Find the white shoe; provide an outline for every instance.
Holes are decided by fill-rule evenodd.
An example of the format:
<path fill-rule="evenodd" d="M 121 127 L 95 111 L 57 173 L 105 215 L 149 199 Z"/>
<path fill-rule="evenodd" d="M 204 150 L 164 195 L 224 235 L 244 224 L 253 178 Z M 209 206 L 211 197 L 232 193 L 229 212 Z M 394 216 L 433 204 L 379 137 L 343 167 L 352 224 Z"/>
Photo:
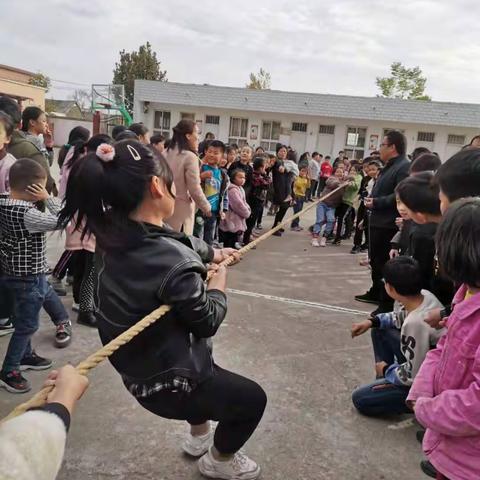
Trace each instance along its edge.
<path fill-rule="evenodd" d="M 79 312 L 80 307 L 78 306 L 80 305 L 74 302 L 72 304 L 72 311 L 75 312 Z"/>
<path fill-rule="evenodd" d="M 322 237 L 320 241 L 320 247 L 326 247 L 327 242 L 327 238 L 326 237 Z"/>
<path fill-rule="evenodd" d="M 211 478 L 215 478 L 227 480 L 256 480 L 260 474 L 260 467 L 252 460 L 244 454 L 240 452 L 236 453 L 230 461 L 218 461 L 213 458 L 210 449 L 206 454 L 199 459 L 198 464 L 200 473 L 205 476 Z"/>
<path fill-rule="evenodd" d="M 319 242 L 317 238 L 313 238 L 311 244 L 314 247 L 318 247 L 320 246 Z"/>
<path fill-rule="evenodd" d="M 189 433 L 187 437 L 182 446 L 183 451 L 189 455 L 195 457 L 200 457 L 206 453 L 209 450 L 213 443 L 213 431 L 211 431 L 206 434 L 201 436 L 194 436 Z"/>

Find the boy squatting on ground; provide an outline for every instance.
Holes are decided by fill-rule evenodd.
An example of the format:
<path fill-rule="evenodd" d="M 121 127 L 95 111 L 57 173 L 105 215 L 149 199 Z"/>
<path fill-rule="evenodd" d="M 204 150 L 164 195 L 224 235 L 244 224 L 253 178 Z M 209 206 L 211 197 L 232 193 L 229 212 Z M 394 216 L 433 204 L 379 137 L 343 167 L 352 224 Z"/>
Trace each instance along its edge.
<path fill-rule="evenodd" d="M 46 190 L 47 174 L 41 165 L 31 159 L 20 159 L 12 165 L 9 175 L 11 193 L 0 197 L 0 227 L 1 231 L 0 254 L 3 274 L 2 281 L 13 295 L 14 301 L 13 323 L 15 328 L 9 343 L 0 375 L 0 385 L 13 393 L 23 393 L 30 390 L 30 383 L 22 376 L 21 371 L 29 369 L 42 370 L 51 368 L 52 362 L 37 355 L 32 348 L 31 339 L 39 326 L 39 314 L 43 305 L 56 325 L 69 322 L 68 313 L 46 278 L 47 267 L 46 256 L 46 232 L 58 229 L 57 218 L 60 207 L 59 199 L 51 198 Z M 45 201 L 46 212 L 40 212 L 34 202 Z"/>
<path fill-rule="evenodd" d="M 352 337 L 356 337 L 371 329 L 376 366 L 377 381 L 357 388 L 352 395 L 352 401 L 360 413 L 372 416 L 387 414 L 411 413 L 405 402 L 416 374 L 430 349 L 434 347 L 445 331 L 432 328 L 425 321 L 426 312 L 443 306 L 431 292 L 421 289 L 422 281 L 421 272 L 417 261 L 409 257 L 399 256 L 387 262 L 384 268 L 385 290 L 396 301 L 394 312 L 379 314 L 375 317 L 352 325 Z"/>

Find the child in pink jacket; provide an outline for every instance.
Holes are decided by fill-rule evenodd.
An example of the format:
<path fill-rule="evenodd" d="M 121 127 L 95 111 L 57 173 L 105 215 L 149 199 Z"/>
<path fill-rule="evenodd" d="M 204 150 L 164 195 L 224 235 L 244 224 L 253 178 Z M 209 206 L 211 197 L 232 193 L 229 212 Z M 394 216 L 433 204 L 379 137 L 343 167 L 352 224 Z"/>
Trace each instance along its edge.
<path fill-rule="evenodd" d="M 423 448 L 429 460 L 439 472 L 438 478 L 446 478 L 450 480 L 471 480 L 480 478 L 480 248 L 480 198 L 471 198 L 456 201 L 447 211 L 437 231 L 437 250 L 440 267 L 455 283 L 462 285 L 455 296 L 452 311 L 446 323 L 448 333 L 437 343 L 437 348 L 428 353 L 410 391 L 407 402 L 414 410 L 417 420 L 427 428 L 423 443 Z"/>
<path fill-rule="evenodd" d="M 223 241 L 224 247 L 234 248 L 237 241 L 247 228 L 246 221 L 251 215 L 251 210 L 246 200 L 246 196 L 243 187 L 246 180 L 246 175 L 244 170 L 236 169 L 230 175 L 231 182 L 227 188 L 229 208 L 225 215 L 225 218 L 221 220 L 219 228 L 220 232 L 220 240 Z"/>

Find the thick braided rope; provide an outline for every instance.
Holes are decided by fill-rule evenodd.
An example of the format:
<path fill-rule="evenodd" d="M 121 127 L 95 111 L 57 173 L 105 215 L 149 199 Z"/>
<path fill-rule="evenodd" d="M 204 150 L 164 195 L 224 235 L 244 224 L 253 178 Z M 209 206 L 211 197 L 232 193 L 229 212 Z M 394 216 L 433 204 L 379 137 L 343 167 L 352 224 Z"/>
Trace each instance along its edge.
<path fill-rule="evenodd" d="M 165 315 L 172 307 L 165 305 L 155 310 L 124 332 L 97 351 L 78 364 L 75 368 L 80 374 L 85 375 L 110 356 L 122 346 L 129 342 L 136 336 Z M 240 255 L 248 252 L 254 247 L 271 236 L 276 232 L 315 207 L 320 203 L 345 186 L 344 183 L 337 188 L 317 200 L 299 212 L 289 217 L 273 228 L 238 250 Z M 48 395 L 53 389 L 53 386 L 43 388 L 26 402 L 19 405 L 6 417 L 1 422 L 8 420 L 26 412 L 27 410 L 44 405 L 47 401 Z M 237 257 L 232 255 L 220 263 L 219 265 L 228 266 L 237 261 Z M 214 275 L 214 271 L 210 271 L 207 276 L 208 280 Z"/>

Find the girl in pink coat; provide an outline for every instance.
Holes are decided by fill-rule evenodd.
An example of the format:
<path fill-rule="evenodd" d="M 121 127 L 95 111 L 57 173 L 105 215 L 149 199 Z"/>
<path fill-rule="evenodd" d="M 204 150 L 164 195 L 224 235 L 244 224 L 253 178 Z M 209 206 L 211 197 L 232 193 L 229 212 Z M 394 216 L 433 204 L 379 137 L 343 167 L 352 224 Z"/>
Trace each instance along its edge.
<path fill-rule="evenodd" d="M 437 252 L 441 269 L 456 283 L 462 285 L 455 296 L 453 303 L 453 310 L 446 323 L 448 331 L 437 344 L 437 348 L 429 352 L 411 388 L 407 402 L 414 410 L 417 420 L 427 428 L 422 446 L 429 460 L 439 472 L 438 479 L 461 480 L 471 480 L 480 478 L 480 248 L 480 198 L 467 198 L 456 202 L 448 209 L 437 231 Z"/>
<path fill-rule="evenodd" d="M 223 243 L 225 248 L 229 247 L 234 248 L 235 244 L 246 229 L 246 219 L 248 219 L 251 213 L 251 209 L 246 200 L 246 196 L 243 187 L 246 180 L 245 170 L 237 169 L 232 172 L 230 176 L 231 182 L 227 188 L 229 208 L 225 215 L 225 218 L 221 220 L 219 228 L 220 232 L 220 239 Z"/>

